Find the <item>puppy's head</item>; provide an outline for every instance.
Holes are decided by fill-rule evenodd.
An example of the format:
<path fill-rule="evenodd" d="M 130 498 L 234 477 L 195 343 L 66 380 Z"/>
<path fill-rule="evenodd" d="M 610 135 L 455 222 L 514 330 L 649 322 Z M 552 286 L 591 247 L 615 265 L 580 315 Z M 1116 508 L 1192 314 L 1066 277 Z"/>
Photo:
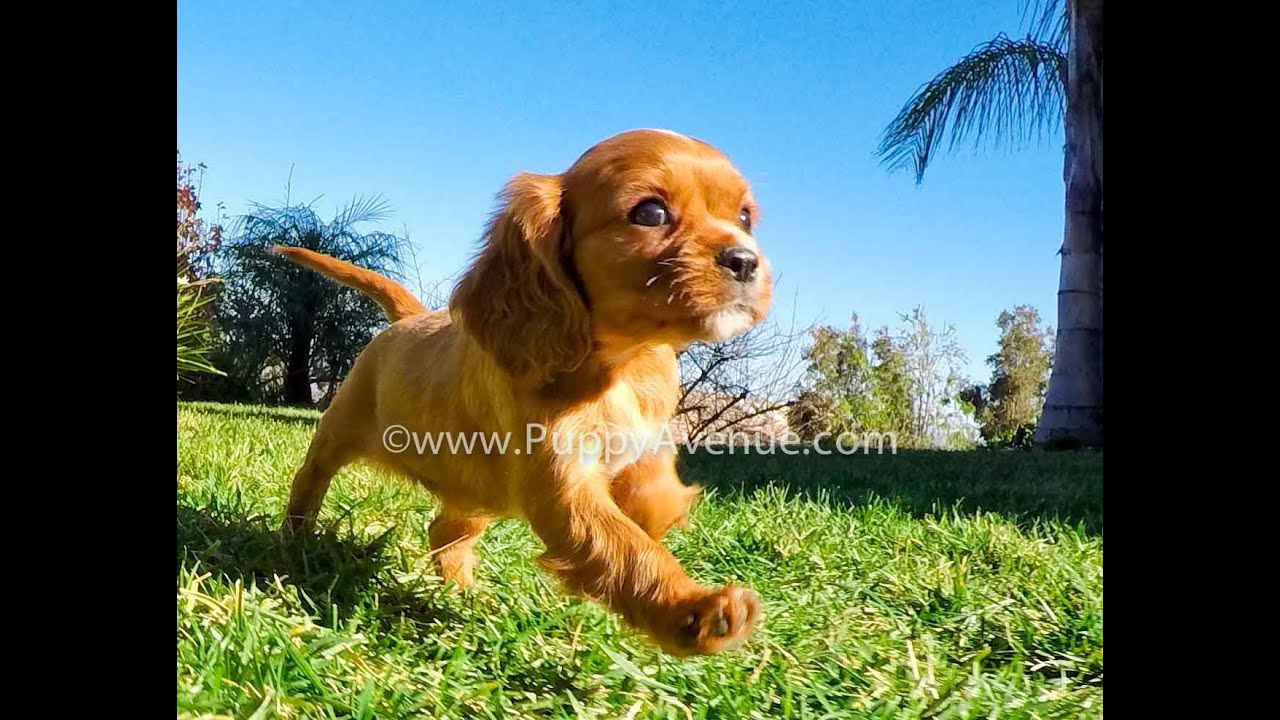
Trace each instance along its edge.
<path fill-rule="evenodd" d="M 503 207 L 491 222 L 485 247 L 450 302 L 465 328 L 514 375 L 542 379 L 577 367 L 595 348 L 619 353 L 641 344 L 663 342 L 681 346 L 694 341 L 722 341 L 746 331 L 766 316 L 772 295 L 771 270 L 753 235 L 759 212 L 747 183 L 724 155 L 705 143 L 668 131 L 638 130 L 611 137 L 590 149 L 562 176 L 523 174 L 511 180 L 503 194 Z"/>
<path fill-rule="evenodd" d="M 723 341 L 747 330 L 766 316 L 772 293 L 771 269 L 753 234 L 760 214 L 747 183 L 724 155 L 705 143 L 666 131 L 634 131 L 611 138 L 588 151 L 564 176 L 565 202 L 572 219 L 574 261 L 590 302 L 592 326 L 596 338 L 611 343 L 662 341 L 684 344 L 693 341 Z"/>

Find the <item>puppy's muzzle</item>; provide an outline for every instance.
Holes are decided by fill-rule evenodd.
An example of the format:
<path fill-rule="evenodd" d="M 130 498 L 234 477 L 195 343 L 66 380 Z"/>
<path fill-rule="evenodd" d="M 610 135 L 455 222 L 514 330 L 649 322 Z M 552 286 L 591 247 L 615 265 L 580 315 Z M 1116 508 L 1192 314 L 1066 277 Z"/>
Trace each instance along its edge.
<path fill-rule="evenodd" d="M 753 280 L 759 264 L 759 257 L 749 249 L 739 246 L 723 249 L 716 257 L 717 264 L 729 271 L 737 281 L 745 283 Z"/>

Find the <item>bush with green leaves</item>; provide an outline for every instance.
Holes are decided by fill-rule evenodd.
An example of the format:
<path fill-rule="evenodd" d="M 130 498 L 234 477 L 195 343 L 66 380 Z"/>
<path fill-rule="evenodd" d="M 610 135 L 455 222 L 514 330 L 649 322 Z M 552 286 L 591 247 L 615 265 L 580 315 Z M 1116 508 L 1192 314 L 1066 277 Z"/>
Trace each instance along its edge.
<path fill-rule="evenodd" d="M 848 329 L 820 327 L 811 331 L 813 342 L 803 355 L 809 366 L 788 418 L 792 429 L 806 441 L 824 433 L 835 437 L 845 433 L 872 433 L 893 434 L 899 447 L 940 447 L 959 450 L 973 446 L 978 438 L 972 414 L 956 399 L 964 385 L 958 370 L 965 357 L 951 326 L 933 328 L 922 309 L 918 308 L 900 317 L 904 325 L 895 333 L 882 326 L 871 341 L 864 333 L 855 314 Z"/>
<path fill-rule="evenodd" d="M 193 281 L 180 272 L 177 276 L 177 380 L 195 373 L 224 374 L 210 363 L 209 356 L 212 334 L 212 325 L 205 310 L 212 297 L 205 290 L 214 280 L 208 279 Z"/>

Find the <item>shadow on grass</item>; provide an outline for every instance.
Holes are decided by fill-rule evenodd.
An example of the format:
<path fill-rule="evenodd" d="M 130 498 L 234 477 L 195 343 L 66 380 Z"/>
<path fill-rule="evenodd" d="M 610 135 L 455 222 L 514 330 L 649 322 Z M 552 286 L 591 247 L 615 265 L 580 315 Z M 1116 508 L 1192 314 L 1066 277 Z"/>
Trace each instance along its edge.
<path fill-rule="evenodd" d="M 235 405 L 201 402 L 179 402 L 179 408 L 198 411 L 203 414 L 231 418 L 252 418 L 299 425 L 314 426 L 318 423 L 320 416 L 319 411 L 304 408 L 284 406 L 244 405 Z"/>
<path fill-rule="evenodd" d="M 182 504 L 177 505 L 177 566 L 199 563 L 201 570 L 232 580 L 257 580 L 260 585 L 272 582 L 276 576 L 300 589 L 313 605 L 311 609 L 322 622 L 349 617 L 355 608 L 377 603 L 377 615 L 388 622 L 403 618 L 422 623 L 458 621 L 459 617 L 448 605 L 437 587 L 403 584 L 393 578 L 393 559 L 388 556 L 389 531 L 370 542 L 340 537 L 332 530 L 310 534 L 288 535 L 281 533 L 263 517 L 242 517 L 214 508 L 197 508 Z"/>
<path fill-rule="evenodd" d="M 577 681 L 573 674 L 564 666 L 548 663 L 535 668 L 524 668 L 506 674 L 502 679 L 511 689 L 539 694 L 561 696 L 570 691 L 579 690 Z"/>
<path fill-rule="evenodd" d="M 739 449 L 733 454 L 712 455 L 702 450 L 680 456 L 680 473 L 686 483 L 697 483 L 724 496 L 747 495 L 765 486 L 779 486 L 802 497 L 847 506 L 858 505 L 875 496 L 898 505 L 917 517 L 958 509 L 961 513 L 990 512 L 1006 516 L 1024 525 L 1039 520 L 1053 520 L 1072 525 L 1082 525 L 1089 534 L 1102 535 L 1103 528 L 1102 454 L 1081 452 L 993 451 L 952 452 L 940 451 L 906 451 L 844 455 L 744 453 Z"/>

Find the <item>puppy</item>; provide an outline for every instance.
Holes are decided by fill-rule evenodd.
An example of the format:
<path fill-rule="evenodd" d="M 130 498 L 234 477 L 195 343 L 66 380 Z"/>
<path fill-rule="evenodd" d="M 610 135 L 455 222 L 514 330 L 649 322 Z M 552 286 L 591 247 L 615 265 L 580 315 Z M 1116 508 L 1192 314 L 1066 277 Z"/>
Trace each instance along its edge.
<path fill-rule="evenodd" d="M 382 306 L 393 324 L 368 344 L 322 418 L 291 491 L 284 528 L 291 531 L 311 528 L 333 474 L 350 461 L 367 459 L 415 480 L 439 498 L 442 507 L 430 526 L 430 547 L 443 577 L 463 588 L 473 583 L 474 546 L 491 520 L 515 517 L 527 521 L 546 548 L 539 561 L 569 592 L 601 602 L 674 656 L 714 653 L 745 640 L 761 612 L 756 593 L 733 585 L 712 589 L 696 583 L 660 542 L 671 527 L 683 522 L 697 491 L 679 481 L 673 443 L 629 444 L 630 451 L 609 453 L 585 439 L 661 437 L 676 408 L 679 386 L 676 353 L 693 341 L 726 341 L 764 319 L 773 295 L 770 267 L 753 236 L 759 213 L 748 184 L 724 154 L 706 143 L 668 131 L 636 130 L 611 137 L 590 148 L 562 175 L 519 174 L 508 183 L 487 229 L 483 247 L 454 290 L 447 309 L 430 311 L 391 279 L 300 248 L 276 248 L 277 253 L 367 294 Z M 446 436 L 509 438 L 505 451 L 452 451 Z"/>

